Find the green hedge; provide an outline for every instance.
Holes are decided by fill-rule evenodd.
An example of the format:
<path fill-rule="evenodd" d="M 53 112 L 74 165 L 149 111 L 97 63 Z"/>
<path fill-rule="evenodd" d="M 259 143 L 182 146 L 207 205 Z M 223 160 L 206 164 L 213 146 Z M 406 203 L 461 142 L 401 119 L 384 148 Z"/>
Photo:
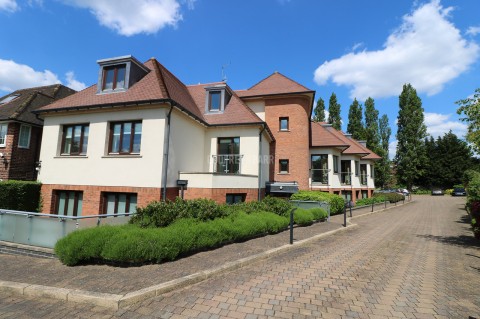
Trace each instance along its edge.
<path fill-rule="evenodd" d="M 4 209 L 34 212 L 39 211 L 41 183 L 29 181 L 18 181 L 11 180 L 0 182 L 0 208 Z"/>
<path fill-rule="evenodd" d="M 270 212 L 257 212 L 249 214 L 242 212 L 236 212 L 226 217 L 203 221 L 191 218 L 177 220 L 169 226 L 161 228 L 142 228 L 135 225 L 111 226 L 103 226 L 76 231 L 59 240 L 55 246 L 55 252 L 62 263 L 71 266 L 83 263 L 96 262 L 112 262 L 132 264 L 143 263 L 159 263 L 174 260 L 183 255 L 220 246 L 227 243 L 244 240 L 261 235 L 277 233 L 287 228 L 289 219 Z"/>
<path fill-rule="evenodd" d="M 362 206 L 371 205 L 375 203 L 383 203 L 385 200 L 385 196 L 384 196 L 381 194 L 379 194 L 379 195 L 368 198 L 366 198 L 360 199 L 356 201 L 356 206 Z"/>
<path fill-rule="evenodd" d="M 297 208 L 294 213 L 294 223 L 300 226 L 307 226 L 313 224 L 314 221 L 316 221 L 324 219 L 328 217 L 328 212 L 321 208 L 313 208 L 307 209 Z"/>
<path fill-rule="evenodd" d="M 391 203 L 394 203 L 405 200 L 405 196 L 403 194 L 397 193 L 376 193 L 378 194 L 374 194 L 373 197 L 383 197 L 383 201 L 385 200 Z"/>
<path fill-rule="evenodd" d="M 476 238 L 480 238 L 480 172 L 472 170 L 467 170 L 464 175 L 464 182 L 466 185 L 467 197 L 467 201 L 466 205 L 471 218 L 471 226 L 474 234 Z"/>
<path fill-rule="evenodd" d="M 301 190 L 297 193 L 293 194 L 291 197 L 292 200 L 318 201 L 326 202 L 330 205 L 330 209 L 331 215 L 339 214 L 343 213 L 344 203 L 344 199 L 340 196 L 335 194 L 331 194 L 326 192 Z"/>
<path fill-rule="evenodd" d="M 229 205 L 225 204 L 221 205 L 210 199 L 204 199 L 184 200 L 178 197 L 175 201 L 153 202 L 142 208 L 137 208 L 137 212 L 130 220 L 130 224 L 135 224 L 141 227 L 165 227 L 180 219 L 189 218 L 201 221 L 213 220 L 217 218 L 225 217 L 235 213 L 241 212 L 250 213 L 261 211 L 271 212 L 281 216 L 287 217 L 293 206 L 285 199 L 271 197 L 267 197 L 260 202 L 256 201 L 241 203 L 233 205 Z"/>

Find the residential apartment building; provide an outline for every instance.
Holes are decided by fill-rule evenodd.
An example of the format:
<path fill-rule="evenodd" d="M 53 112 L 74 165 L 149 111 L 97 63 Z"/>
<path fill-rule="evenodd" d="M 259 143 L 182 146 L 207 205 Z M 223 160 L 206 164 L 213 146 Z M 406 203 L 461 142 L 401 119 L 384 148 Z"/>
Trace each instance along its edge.
<path fill-rule="evenodd" d="M 69 88 L 59 84 L 18 90 L 0 98 L 0 180 L 36 180 L 37 176 L 37 171 L 41 141 L 43 121 L 37 118 L 32 112 L 37 109 L 76 92 Z"/>
<path fill-rule="evenodd" d="M 142 63 L 130 55 L 97 61 L 99 65 L 98 80 L 96 84 L 71 96 L 35 111 L 44 121 L 44 133 L 40 158 L 42 162 L 39 179 L 43 184 L 42 191 L 44 212 L 70 215 L 129 212 L 154 200 L 171 199 L 181 195 L 185 198 L 211 198 L 219 202 L 234 202 L 255 200 L 264 196 L 266 182 L 295 182 L 299 188 L 343 193 L 347 191 L 333 171 L 327 183 L 318 184 L 315 168 L 317 154 L 337 155 L 360 165 L 370 165 L 376 156 L 354 140 L 337 131 L 338 138 L 346 145 L 325 148 L 314 135 L 312 127 L 327 131 L 331 128 L 310 121 L 315 92 L 278 73 L 274 73 L 247 90 L 235 91 L 224 82 L 190 85 L 184 84 L 154 58 Z M 373 187 L 373 180 L 370 174 L 366 186 L 356 181 L 361 179 L 354 177 L 347 188 L 355 199 L 365 188 L 369 193 Z M 329 169 L 329 162 L 322 169 Z"/>

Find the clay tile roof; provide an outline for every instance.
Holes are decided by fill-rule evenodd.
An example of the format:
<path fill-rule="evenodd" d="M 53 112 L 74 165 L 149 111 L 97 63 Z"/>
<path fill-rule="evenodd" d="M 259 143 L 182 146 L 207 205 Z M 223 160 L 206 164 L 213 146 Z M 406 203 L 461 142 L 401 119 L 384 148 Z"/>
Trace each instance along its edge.
<path fill-rule="evenodd" d="M 345 135 L 344 133 L 335 129 L 331 125 L 325 124 L 321 125 L 332 134 L 349 146 L 349 147 L 342 152 L 343 154 L 350 155 L 358 155 L 362 156 L 362 159 L 369 159 L 376 160 L 382 158 L 370 150 L 354 139 Z M 313 126 L 312 129 L 313 132 Z"/>
<path fill-rule="evenodd" d="M 211 125 L 247 124 L 248 123 L 264 123 L 250 108 L 246 106 L 238 96 L 233 91 L 233 94 L 223 113 L 215 114 L 204 114 L 203 116 L 207 123 Z M 222 82 L 217 82 L 215 83 L 201 84 L 188 86 L 188 90 L 195 101 L 199 111 L 199 112 L 205 113 L 206 90 L 204 88 L 226 83 Z"/>
<path fill-rule="evenodd" d="M 31 111 L 35 111 L 43 106 L 50 104 L 54 101 L 75 93 L 76 91 L 60 84 L 55 84 L 46 86 L 36 87 L 17 90 L 5 96 L 0 98 L 0 101 L 6 98 L 16 96 L 17 97 L 5 103 L 0 102 L 0 120 L 13 120 L 25 122 L 33 124 L 41 125 L 44 123 L 36 117 Z"/>
<path fill-rule="evenodd" d="M 248 97 L 266 95 L 284 94 L 293 93 L 309 93 L 313 92 L 313 91 L 285 76 L 280 73 L 276 72 L 266 78 L 262 80 L 247 90 L 240 90 L 236 91 L 239 97 Z"/>
<path fill-rule="evenodd" d="M 203 119 L 202 113 L 199 110 L 185 85 L 162 65 L 153 58 L 144 63 L 144 66 L 151 70 L 151 71 L 124 92 L 119 92 L 107 94 L 97 94 L 97 84 L 93 85 L 71 96 L 42 108 L 38 111 L 43 112 L 54 110 L 64 110 L 82 108 L 141 103 L 145 103 L 162 100 L 173 100 L 178 103 L 180 108 L 202 121 Z"/>
<path fill-rule="evenodd" d="M 321 123 L 311 122 L 311 135 L 312 147 L 336 147 L 347 148 L 351 145 L 338 137 L 329 130 Z"/>

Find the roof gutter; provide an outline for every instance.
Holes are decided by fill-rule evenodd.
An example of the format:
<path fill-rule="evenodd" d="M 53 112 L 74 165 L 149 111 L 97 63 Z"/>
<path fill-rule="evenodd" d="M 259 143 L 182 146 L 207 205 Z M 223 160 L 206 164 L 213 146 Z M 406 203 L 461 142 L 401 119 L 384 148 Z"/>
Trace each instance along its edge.
<path fill-rule="evenodd" d="M 174 103 L 171 103 L 171 106 L 169 111 L 167 115 L 167 118 L 166 137 L 163 145 L 165 146 L 164 151 L 164 159 L 162 177 L 162 201 L 166 201 L 167 197 L 167 186 L 168 172 L 169 150 L 170 135 L 171 129 L 171 114 L 174 107 Z"/>

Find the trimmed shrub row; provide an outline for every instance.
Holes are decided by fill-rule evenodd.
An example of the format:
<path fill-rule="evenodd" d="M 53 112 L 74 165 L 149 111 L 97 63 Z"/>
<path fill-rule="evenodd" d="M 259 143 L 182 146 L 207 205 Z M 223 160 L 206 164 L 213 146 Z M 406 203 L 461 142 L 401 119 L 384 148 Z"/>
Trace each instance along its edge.
<path fill-rule="evenodd" d="M 322 220 L 328 217 L 328 215 L 327 211 L 322 208 L 313 208 L 307 209 L 297 208 L 294 213 L 294 223 L 300 226 L 307 226 L 311 225 L 315 221 Z"/>
<path fill-rule="evenodd" d="M 55 246 L 55 252 L 62 263 L 71 266 L 83 263 L 96 262 L 112 262 L 129 264 L 150 263 L 159 263 L 173 260 L 183 255 L 220 246 L 224 244 L 244 240 L 261 235 L 277 233 L 288 227 L 289 219 L 270 212 L 257 212 L 249 214 L 238 212 L 226 217 L 205 221 L 189 218 L 181 219 L 164 228 L 142 228 L 135 225 L 111 226 L 103 226 L 76 231 L 59 240 Z"/>
<path fill-rule="evenodd" d="M 376 196 L 372 196 L 374 197 L 360 199 L 356 201 L 356 206 L 363 206 L 370 205 L 378 203 L 383 203 L 385 200 L 386 199 L 384 195 L 383 197 L 383 194 L 379 194 Z"/>
<path fill-rule="evenodd" d="M 385 200 L 391 203 L 394 203 L 405 200 L 405 196 L 403 194 L 397 193 L 382 193 L 378 194 L 374 194 L 373 197 L 383 197 L 383 200 Z"/>
<path fill-rule="evenodd" d="M 301 190 L 297 193 L 292 195 L 291 198 L 293 200 L 316 201 L 327 202 L 330 206 L 330 211 L 331 215 L 339 214 L 343 213 L 344 203 L 344 199 L 340 196 L 335 194 L 331 194 L 326 192 Z"/>
<path fill-rule="evenodd" d="M 178 198 L 174 201 L 156 202 L 152 202 L 143 208 L 137 208 L 137 212 L 130 220 L 130 224 L 135 224 L 141 227 L 165 227 L 180 219 L 190 218 L 201 221 L 213 220 L 219 218 L 225 217 L 235 213 L 243 212 L 247 214 L 260 211 L 265 211 L 274 213 L 280 216 L 287 217 L 293 206 L 285 199 L 271 197 L 267 197 L 260 202 L 256 201 L 241 203 L 233 205 L 222 204 L 221 206 L 214 201 L 209 199 L 201 199 L 185 200 Z"/>
<path fill-rule="evenodd" d="M 21 181 L 9 180 L 0 182 L 0 208 L 4 209 L 34 212 L 38 211 L 40 207 L 40 193 L 41 183 L 29 181 Z"/>

